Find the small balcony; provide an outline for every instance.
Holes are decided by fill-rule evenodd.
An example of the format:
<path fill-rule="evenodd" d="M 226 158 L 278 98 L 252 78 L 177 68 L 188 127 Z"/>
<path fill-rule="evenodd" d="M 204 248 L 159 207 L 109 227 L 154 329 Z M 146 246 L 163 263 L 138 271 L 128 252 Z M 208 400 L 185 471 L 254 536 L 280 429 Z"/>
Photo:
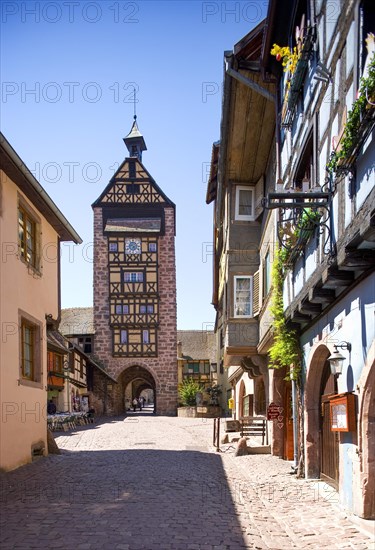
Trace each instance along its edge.
<path fill-rule="evenodd" d="M 284 98 L 281 115 L 281 123 L 284 128 L 290 129 L 292 124 L 299 96 L 301 92 L 305 78 L 309 60 L 312 54 L 315 35 L 315 27 L 309 27 L 306 32 L 300 51 L 295 69 L 288 80 L 286 92 Z"/>
<path fill-rule="evenodd" d="M 335 172 L 337 176 L 353 172 L 357 158 L 361 151 L 363 145 L 375 126 L 375 106 L 368 103 L 368 106 L 362 109 L 360 115 L 358 125 L 353 133 L 353 136 L 350 143 L 343 149 L 340 148 L 341 142 L 339 144 L 338 148 L 334 153 L 338 158 Z"/>

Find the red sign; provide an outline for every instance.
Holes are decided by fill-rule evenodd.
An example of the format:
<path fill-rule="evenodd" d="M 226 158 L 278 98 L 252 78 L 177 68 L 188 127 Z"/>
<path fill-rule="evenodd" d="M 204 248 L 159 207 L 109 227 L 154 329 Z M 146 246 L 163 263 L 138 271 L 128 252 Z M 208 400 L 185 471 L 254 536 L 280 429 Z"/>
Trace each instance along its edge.
<path fill-rule="evenodd" d="M 273 403 L 270 403 L 267 409 L 267 419 L 270 420 L 277 420 L 280 415 L 283 411 L 283 407 L 281 407 L 272 402 Z"/>

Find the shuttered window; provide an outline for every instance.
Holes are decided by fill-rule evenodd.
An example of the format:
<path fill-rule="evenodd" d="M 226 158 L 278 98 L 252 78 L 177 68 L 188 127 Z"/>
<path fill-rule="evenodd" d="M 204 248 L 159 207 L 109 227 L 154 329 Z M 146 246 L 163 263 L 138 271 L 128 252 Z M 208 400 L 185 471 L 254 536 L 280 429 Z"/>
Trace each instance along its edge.
<path fill-rule="evenodd" d="M 253 316 L 255 316 L 259 314 L 260 306 L 260 284 L 259 271 L 257 271 L 253 276 Z"/>

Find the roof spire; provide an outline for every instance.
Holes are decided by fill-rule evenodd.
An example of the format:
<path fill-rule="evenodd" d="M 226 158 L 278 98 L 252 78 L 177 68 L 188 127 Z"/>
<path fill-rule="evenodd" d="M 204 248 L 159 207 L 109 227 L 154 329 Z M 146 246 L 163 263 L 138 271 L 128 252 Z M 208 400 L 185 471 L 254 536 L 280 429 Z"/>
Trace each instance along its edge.
<path fill-rule="evenodd" d="M 129 151 L 130 157 L 135 157 L 142 161 L 142 151 L 147 150 L 146 144 L 142 134 L 139 130 L 137 123 L 136 105 L 137 101 L 136 96 L 136 90 L 134 86 L 134 94 L 133 98 L 134 106 L 134 121 L 130 131 L 128 135 L 124 139 L 125 144 Z"/>
<path fill-rule="evenodd" d="M 134 93 L 133 99 L 134 113 L 134 118 L 135 122 L 137 118 L 136 111 L 136 105 L 137 101 L 136 96 L 136 89 L 137 88 L 133 87 Z"/>

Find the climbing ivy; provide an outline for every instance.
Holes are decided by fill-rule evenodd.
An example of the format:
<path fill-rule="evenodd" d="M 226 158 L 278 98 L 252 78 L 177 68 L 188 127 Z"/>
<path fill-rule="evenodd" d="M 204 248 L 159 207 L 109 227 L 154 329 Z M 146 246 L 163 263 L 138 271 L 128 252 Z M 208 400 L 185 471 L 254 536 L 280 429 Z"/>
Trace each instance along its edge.
<path fill-rule="evenodd" d="M 295 330 L 291 330 L 287 328 L 284 312 L 283 295 L 283 282 L 285 274 L 283 267 L 283 257 L 278 247 L 275 252 L 275 256 L 272 268 L 272 291 L 271 306 L 270 310 L 273 316 L 273 320 L 274 334 L 273 343 L 269 351 L 269 368 L 279 369 L 285 367 L 288 373 L 287 379 L 292 379 L 297 380 L 301 369 L 301 356 L 298 338 Z"/>

